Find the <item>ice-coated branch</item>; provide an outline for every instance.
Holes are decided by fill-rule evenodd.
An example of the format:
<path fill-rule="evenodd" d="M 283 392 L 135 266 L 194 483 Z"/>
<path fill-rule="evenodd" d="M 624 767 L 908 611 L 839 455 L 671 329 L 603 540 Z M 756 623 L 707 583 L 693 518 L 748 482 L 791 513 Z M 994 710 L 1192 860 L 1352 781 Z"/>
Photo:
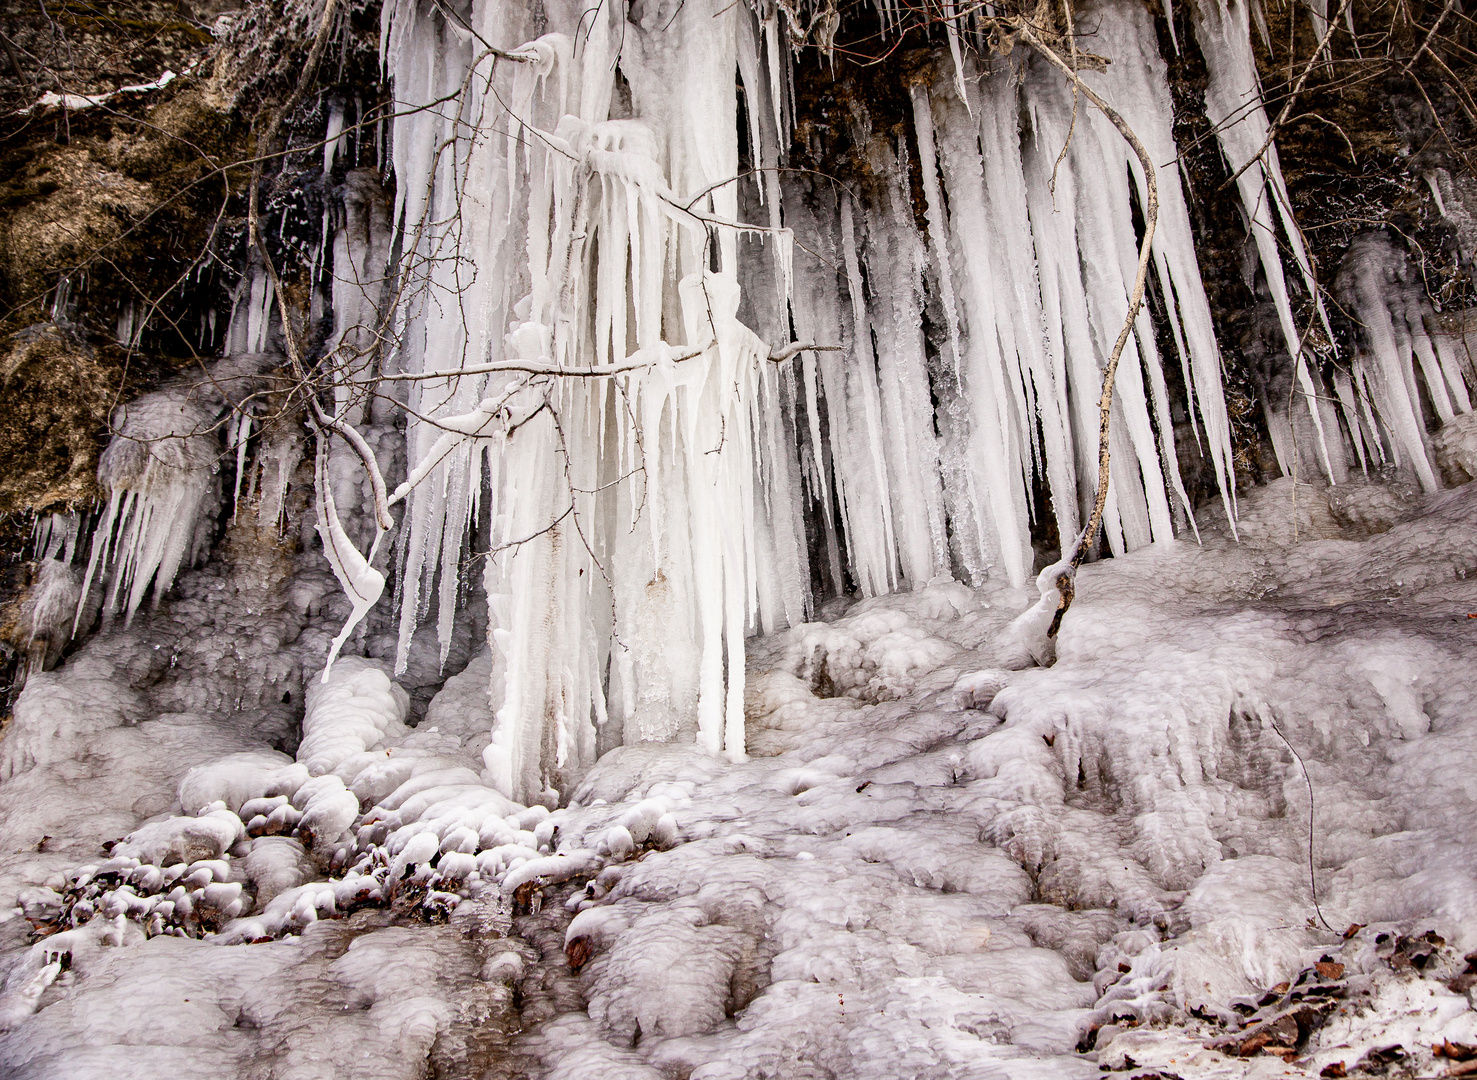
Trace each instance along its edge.
<path fill-rule="evenodd" d="M 389 511 L 387 487 L 372 450 L 357 429 L 327 412 L 315 399 L 310 399 L 316 421 L 322 427 L 333 431 L 345 439 L 364 464 L 370 480 L 375 507 L 377 523 L 381 531 L 387 531 L 395 526 Z"/>
<path fill-rule="evenodd" d="M 569 368 L 523 360 L 517 360 L 465 366 L 454 370 L 388 374 L 376 376 L 374 382 L 411 381 L 424 381 L 490 373 L 520 373 L 575 378 L 605 378 L 648 369 L 661 361 L 657 360 L 632 361 L 614 365 L 599 365 L 586 368 Z M 812 342 L 793 342 L 769 353 L 768 359 L 778 364 L 804 352 L 826 352 L 843 351 L 841 345 L 825 345 Z M 705 354 L 710 345 L 667 358 L 674 364 L 698 358 Z"/>
<path fill-rule="evenodd" d="M 793 342 L 780 349 L 771 352 L 769 360 L 776 363 L 784 362 L 803 352 L 829 352 L 842 351 L 843 347 L 839 345 L 823 345 L 812 342 Z"/>
<path fill-rule="evenodd" d="M 1110 475 L 1110 429 L 1114 382 L 1118 366 L 1144 299 L 1153 238 L 1157 223 L 1159 206 L 1156 173 L 1153 159 L 1134 131 L 1121 115 L 1086 83 L 1071 66 L 1037 34 L 1024 18 L 1019 25 L 1020 36 L 1063 73 L 1084 96 L 1104 114 L 1129 144 L 1143 167 L 1147 194 L 1137 270 L 1124 322 L 1110 354 L 1104 373 L 1099 407 L 1100 413 L 1097 493 L 1088 522 L 1077 538 L 1070 556 L 1055 580 L 1061 597 L 1046 635 L 1053 639 L 1074 596 L 1074 574 L 1089 552 L 1102 521 Z"/>

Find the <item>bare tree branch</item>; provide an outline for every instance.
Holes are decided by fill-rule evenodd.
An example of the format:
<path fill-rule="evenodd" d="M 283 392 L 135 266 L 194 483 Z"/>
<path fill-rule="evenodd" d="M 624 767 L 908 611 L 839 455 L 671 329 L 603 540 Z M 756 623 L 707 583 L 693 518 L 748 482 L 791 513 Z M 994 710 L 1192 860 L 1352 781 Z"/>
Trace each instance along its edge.
<path fill-rule="evenodd" d="M 1139 259 L 1126 317 L 1105 367 L 1100 401 L 1099 462 L 1097 493 L 1088 522 L 1077 538 L 1068 563 L 1069 569 L 1058 577 L 1061 600 L 1048 631 L 1048 638 L 1054 638 L 1074 596 L 1073 575 L 1087 556 L 1101 524 L 1110 478 L 1110 428 L 1114 381 L 1119 363 L 1144 299 L 1153 238 L 1158 218 L 1158 189 L 1154 162 L 1139 138 L 1119 113 L 1081 79 L 1077 72 L 1040 37 L 1027 21 L 1021 19 L 1019 25 L 1021 37 L 1063 73 L 1083 95 L 1105 115 L 1130 145 L 1144 170 L 1147 196 L 1144 212 L 1144 232 L 1140 245 Z"/>

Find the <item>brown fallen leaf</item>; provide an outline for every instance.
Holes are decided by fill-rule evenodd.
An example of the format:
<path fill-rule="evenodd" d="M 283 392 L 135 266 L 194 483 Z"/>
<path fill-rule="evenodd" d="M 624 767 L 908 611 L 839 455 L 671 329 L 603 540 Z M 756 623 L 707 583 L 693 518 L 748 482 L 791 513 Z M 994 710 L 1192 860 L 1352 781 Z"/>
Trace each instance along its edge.
<path fill-rule="evenodd" d="M 1273 1053 L 1294 1048 L 1300 1036 L 1299 1026 L 1293 1016 L 1284 1016 L 1260 1025 L 1237 1045 L 1237 1056 L 1248 1057 L 1262 1050 Z"/>
<path fill-rule="evenodd" d="M 1331 1080 L 1338 1080 L 1347 1076 L 1347 1069 L 1343 1062 L 1333 1062 L 1323 1068 L 1320 1072 L 1320 1077 L 1327 1078 Z"/>
<path fill-rule="evenodd" d="M 572 970 L 577 971 L 592 957 L 594 950 L 590 939 L 586 937 L 579 937 L 568 943 L 565 950 L 568 967 Z"/>
<path fill-rule="evenodd" d="M 1460 1062 L 1466 1062 L 1477 1059 L 1477 1046 L 1451 1042 L 1450 1040 L 1446 1040 L 1442 1043 L 1432 1045 L 1432 1051 L 1434 1056 Z"/>
<path fill-rule="evenodd" d="M 1330 961 L 1320 961 L 1314 965 L 1316 973 L 1323 979 L 1334 980 L 1341 978 L 1344 974 L 1345 968 L 1343 964 Z"/>

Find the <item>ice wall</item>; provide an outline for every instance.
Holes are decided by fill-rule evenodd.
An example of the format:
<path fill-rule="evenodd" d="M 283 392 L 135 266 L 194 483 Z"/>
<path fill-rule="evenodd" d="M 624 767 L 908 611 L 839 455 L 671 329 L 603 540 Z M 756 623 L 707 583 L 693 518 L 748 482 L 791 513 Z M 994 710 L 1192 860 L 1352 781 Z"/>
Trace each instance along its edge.
<path fill-rule="evenodd" d="M 395 220 L 406 255 L 393 377 L 411 409 L 400 663 L 417 626 L 433 614 L 445 649 L 458 602 L 457 569 L 480 519 L 491 527 L 484 579 L 506 674 L 488 765 L 508 794 L 531 800 L 578 777 L 601 744 L 694 737 L 710 749 L 742 754 L 743 638 L 806 619 L 812 591 L 809 550 L 827 551 L 829 587 L 875 595 L 953 578 L 1023 582 L 1034 574 L 1032 489 L 1048 488 L 1058 536 L 1074 536 L 1094 495 L 1099 374 L 1123 319 L 1138 246 L 1130 209 L 1145 196 L 1137 161 L 1104 120 L 1084 116 L 1059 167 L 1072 111 L 1066 83 L 1024 55 L 988 66 L 967 59 L 912 88 L 914 131 L 901 137 L 874 132 L 864 116 L 849 135 L 868 181 L 850 186 L 783 169 L 790 143 L 790 72 L 778 25 L 737 4 L 648 4 L 628 13 L 479 5 L 466 24 L 408 0 L 386 8 L 383 53 L 401 108 L 394 123 Z M 1115 552 L 1171 537 L 1190 511 L 1178 478 L 1168 389 L 1148 312 L 1141 314 L 1120 383 L 1107 535 Z M 1217 350 L 1178 179 L 1161 169 L 1162 214 L 1154 261 L 1199 440 L 1228 499 L 1233 480 Z M 1123 58 L 1097 80 L 1167 162 L 1174 157 L 1168 90 L 1149 15 L 1127 3 L 1102 8 L 1103 29 Z M 921 172 L 926 210 L 918 220 L 911 174 Z M 737 80 L 748 120 L 741 163 Z M 758 221 L 739 221 L 739 205 L 759 209 Z"/>
<path fill-rule="evenodd" d="M 913 73 L 901 126 L 852 109 L 829 135 L 808 132 L 813 159 L 843 161 L 842 176 L 789 166 L 795 111 L 791 47 L 775 11 L 712 0 L 608 6 L 481 4 L 460 15 L 439 4 L 402 0 L 385 6 L 381 50 L 397 103 L 388 150 L 397 194 L 389 207 L 371 175 L 352 170 L 341 187 L 343 222 L 333 238 L 332 330 L 324 348 L 337 421 L 365 434 L 368 451 L 324 434 L 316 482 L 319 535 L 355 608 L 338 644 L 362 649 L 361 620 L 391 592 L 402 672 L 423 626 L 447 659 L 457 621 L 480 577 L 496 649 L 495 730 L 484 761 L 503 794 L 528 802 L 557 800 L 607 748 L 629 742 L 694 739 L 710 751 L 743 756 L 744 639 L 812 618 L 818 598 L 915 590 L 946 580 L 1024 582 L 1082 526 L 1095 494 L 1100 376 L 1127 311 L 1149 178 L 1117 130 L 1030 49 L 987 59 L 979 17 L 948 24 L 949 55 Z M 1338 356 L 1269 134 L 1244 3 L 1203 0 L 1191 16 L 1209 72 L 1205 106 L 1237 185 L 1307 419 L 1269 407 L 1272 440 L 1284 472 L 1297 470 L 1296 431 L 1310 429 L 1325 478 L 1344 481 L 1350 460 L 1405 465 L 1428 490 L 1437 484 L 1423 425 L 1469 411 L 1468 373 L 1416 294 L 1380 288 L 1406 273 L 1400 252 L 1373 239 L 1355 245 L 1341 285 L 1366 332 L 1349 368 Z M 1235 481 L 1219 353 L 1176 159 L 1172 103 L 1151 14 L 1134 1 L 1081 5 L 1078 27 L 1112 63 L 1082 76 L 1120 111 L 1158 165 L 1151 304 L 1135 313 L 1114 402 L 1104 540 L 1115 555 L 1196 529 L 1179 457 L 1200 453 L 1233 522 Z M 167 588 L 202 517 L 221 417 L 243 475 L 252 417 L 172 390 L 136 402 L 103 466 L 111 498 L 90 569 L 131 612 L 152 582 Z M 260 273 L 243 286 L 229 339 L 236 353 L 273 341 L 273 297 Z M 360 468 L 371 457 L 399 480 L 394 424 L 404 411 L 404 467 L 392 537 Z M 276 518 L 297 444 L 259 447 L 264 513 Z"/>

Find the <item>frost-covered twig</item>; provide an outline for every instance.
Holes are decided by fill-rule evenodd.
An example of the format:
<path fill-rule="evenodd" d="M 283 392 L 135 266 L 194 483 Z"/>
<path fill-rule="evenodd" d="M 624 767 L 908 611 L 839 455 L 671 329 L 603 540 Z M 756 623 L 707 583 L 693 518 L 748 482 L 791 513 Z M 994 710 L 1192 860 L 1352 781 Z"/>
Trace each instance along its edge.
<path fill-rule="evenodd" d="M 1130 145 L 1144 170 L 1147 199 L 1143 209 L 1144 231 L 1140 244 L 1139 260 L 1126 316 L 1105 368 L 1100 400 L 1099 471 L 1096 497 L 1087 525 L 1078 536 L 1065 570 L 1058 576 L 1057 585 L 1062 597 L 1047 632 L 1048 638 L 1054 638 L 1074 596 L 1074 573 L 1085 559 L 1101 524 L 1109 484 L 1111 411 L 1116 370 L 1144 299 L 1152 242 L 1158 219 L 1158 189 L 1154 162 L 1144 145 L 1122 116 L 1088 85 L 1073 68 L 1040 37 L 1026 20 L 1020 20 L 1019 34 L 1065 75 L 1084 96 L 1104 114 Z"/>
<path fill-rule="evenodd" d="M 648 369 L 657 364 L 658 360 L 631 361 L 621 364 L 575 368 L 518 360 L 472 365 L 453 370 L 377 375 L 374 382 L 424 381 L 490 373 L 521 373 L 576 378 L 595 378 L 610 377 Z M 842 351 L 843 346 L 818 344 L 813 342 L 792 342 L 770 353 L 768 360 L 778 363 L 786 361 L 803 352 L 811 351 L 824 352 Z M 674 364 L 702 357 L 712 345 L 711 344 L 668 358 Z"/>
<path fill-rule="evenodd" d="M 769 359 L 773 362 L 783 362 L 803 352 L 827 352 L 842 351 L 842 346 L 836 345 L 822 345 L 812 342 L 793 342 L 782 348 L 771 352 Z"/>

